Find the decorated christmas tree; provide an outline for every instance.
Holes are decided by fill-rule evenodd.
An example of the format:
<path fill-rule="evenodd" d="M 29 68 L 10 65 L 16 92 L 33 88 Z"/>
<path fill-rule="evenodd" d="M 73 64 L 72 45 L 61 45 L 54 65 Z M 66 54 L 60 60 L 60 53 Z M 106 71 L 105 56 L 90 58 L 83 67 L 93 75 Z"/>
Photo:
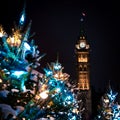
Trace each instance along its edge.
<path fill-rule="evenodd" d="M 3 120 L 11 120 L 15 119 L 20 120 L 38 120 L 38 119 L 42 120 L 43 118 L 47 120 L 80 120 L 82 112 L 85 109 L 81 107 L 82 101 L 77 99 L 77 95 L 78 91 L 75 85 L 71 85 L 69 81 L 69 77 L 70 77 L 67 73 L 63 73 L 63 69 L 62 65 L 58 62 L 58 58 L 56 61 L 46 65 L 44 69 L 44 73 L 40 73 L 36 68 L 40 67 L 40 60 L 46 54 L 40 54 L 40 52 L 35 44 L 35 42 L 30 35 L 32 22 L 30 20 L 29 25 L 25 26 L 25 11 L 24 9 L 20 17 L 19 23 L 12 28 L 12 32 L 9 34 L 6 33 L 1 24 L 0 29 L 0 118 Z"/>
<path fill-rule="evenodd" d="M 94 119 L 97 120 L 120 120 L 120 106 L 116 100 L 117 95 L 118 93 L 117 92 L 113 92 L 113 91 L 109 85 L 109 91 L 108 89 L 107 93 L 104 94 L 101 98 L 100 105 L 98 105 L 98 114 L 96 118 Z"/>

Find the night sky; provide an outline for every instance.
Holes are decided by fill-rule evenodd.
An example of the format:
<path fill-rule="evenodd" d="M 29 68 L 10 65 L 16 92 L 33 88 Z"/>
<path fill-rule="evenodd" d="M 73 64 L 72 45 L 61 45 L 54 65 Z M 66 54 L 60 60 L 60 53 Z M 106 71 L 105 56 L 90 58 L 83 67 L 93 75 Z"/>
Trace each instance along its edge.
<path fill-rule="evenodd" d="M 78 1 L 74 0 L 42 0 L 44 1 L 38 0 L 27 0 L 26 5 L 27 23 L 32 20 L 31 34 L 35 32 L 34 40 L 39 47 L 41 54 L 46 53 L 46 55 L 41 61 L 41 68 L 45 67 L 46 64 L 55 61 L 57 57 L 57 54 L 59 54 L 59 60 L 64 67 L 64 71 L 71 75 L 71 79 L 75 80 L 75 54 L 74 52 L 75 44 L 79 37 L 80 27 L 80 21 L 82 11 L 86 14 L 86 22 L 85 27 L 87 35 L 87 39 L 90 45 L 91 49 L 90 53 L 91 59 L 90 57 L 91 71 L 91 85 L 97 90 L 102 89 L 103 91 L 110 80 L 113 88 L 118 91 L 118 88 L 120 91 L 120 69 L 119 71 L 120 65 L 120 37 L 119 38 L 120 32 L 120 16 L 118 3 L 113 0 L 109 1 L 97 0 L 87 0 L 89 1 L 83 0 Z M 0 24 L 2 24 L 6 32 L 10 32 L 12 26 L 14 22 L 18 22 L 20 14 L 22 10 L 24 1 L 20 0 L 1 0 L 0 7 L 0 13 L 1 15 L 0 20 Z"/>

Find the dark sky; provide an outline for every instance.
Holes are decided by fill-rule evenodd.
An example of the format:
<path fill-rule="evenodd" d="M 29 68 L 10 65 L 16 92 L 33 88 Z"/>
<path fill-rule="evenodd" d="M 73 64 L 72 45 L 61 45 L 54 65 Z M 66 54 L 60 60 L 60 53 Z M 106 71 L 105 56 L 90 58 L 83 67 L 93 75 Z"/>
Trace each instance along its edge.
<path fill-rule="evenodd" d="M 31 18 L 32 22 L 32 27 L 31 31 L 36 33 L 34 37 L 36 44 L 38 44 L 40 52 L 48 54 L 41 60 L 41 67 L 45 67 L 45 64 L 55 61 L 57 57 L 57 52 L 59 55 L 59 60 L 64 67 L 64 71 L 71 75 L 71 77 L 74 81 L 75 75 L 74 73 L 75 69 L 75 55 L 74 50 L 76 41 L 78 40 L 80 29 L 80 23 L 81 13 L 84 12 L 86 13 L 86 25 L 85 27 L 87 35 L 87 39 L 91 47 L 90 57 L 91 71 L 91 85 L 97 89 L 104 89 L 110 80 L 113 88 L 117 90 L 120 85 L 120 51 L 120 43 L 120 37 L 119 39 L 120 31 L 120 16 L 118 3 L 113 0 L 103 0 L 76 0 L 42 0 L 44 1 L 38 0 L 27 0 L 26 5 L 27 23 Z M 4 27 L 8 31 L 10 31 L 14 21 L 18 22 L 20 13 L 22 10 L 23 4 L 23 0 L 1 0 L 0 9 L 1 18 L 0 16 L 0 22 Z"/>

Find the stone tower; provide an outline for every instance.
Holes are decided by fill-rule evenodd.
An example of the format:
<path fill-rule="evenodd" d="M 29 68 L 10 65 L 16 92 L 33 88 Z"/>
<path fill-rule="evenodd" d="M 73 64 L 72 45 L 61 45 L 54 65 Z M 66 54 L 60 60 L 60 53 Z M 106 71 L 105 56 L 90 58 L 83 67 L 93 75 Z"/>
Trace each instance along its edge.
<path fill-rule="evenodd" d="M 90 55 L 89 57 L 90 53 L 90 47 L 86 38 L 86 35 L 84 29 L 84 15 L 81 19 L 80 38 L 79 36 L 79 40 L 78 38 L 77 42 L 75 45 L 76 64 L 76 78 L 77 86 L 79 90 L 79 92 L 78 99 L 82 99 L 83 105 L 83 106 L 85 109 L 83 116 L 83 120 L 91 120 L 91 105 L 92 107 L 91 102 L 91 95 L 90 78 Z"/>

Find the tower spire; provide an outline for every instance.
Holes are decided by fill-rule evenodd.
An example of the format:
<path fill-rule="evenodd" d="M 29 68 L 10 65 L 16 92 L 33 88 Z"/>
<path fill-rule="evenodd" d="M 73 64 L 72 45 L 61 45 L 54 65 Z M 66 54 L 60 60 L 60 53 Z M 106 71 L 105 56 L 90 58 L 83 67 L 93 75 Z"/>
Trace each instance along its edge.
<path fill-rule="evenodd" d="M 86 37 L 85 30 L 85 24 L 84 26 L 85 22 L 85 19 L 86 15 L 83 11 L 81 14 L 80 23 L 80 37 Z"/>

